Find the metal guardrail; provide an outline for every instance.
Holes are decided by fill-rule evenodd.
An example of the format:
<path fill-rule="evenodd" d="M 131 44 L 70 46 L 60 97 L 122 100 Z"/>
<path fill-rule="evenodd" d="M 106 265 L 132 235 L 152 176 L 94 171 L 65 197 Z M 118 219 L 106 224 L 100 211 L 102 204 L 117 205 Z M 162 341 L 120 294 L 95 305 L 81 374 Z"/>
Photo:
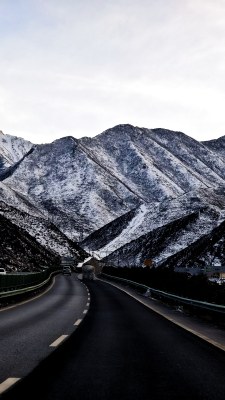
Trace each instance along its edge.
<path fill-rule="evenodd" d="M 150 287 L 133 281 L 122 278 L 117 277 L 102 273 L 101 276 L 104 276 L 109 279 L 112 280 L 118 281 L 137 288 L 146 290 L 146 293 L 148 290 L 148 295 L 150 296 L 155 294 L 158 298 L 163 298 L 172 300 L 180 305 L 185 304 L 190 306 L 208 310 L 219 313 L 225 314 L 225 306 L 192 299 L 183 297 L 166 292 L 156 289 Z"/>
<path fill-rule="evenodd" d="M 41 272 L 25 274 L 12 274 L 0 275 L 0 299 L 17 295 L 36 290 L 44 286 L 51 280 L 52 276 L 62 271 L 57 269 L 53 270 L 52 268 L 45 271 Z"/>

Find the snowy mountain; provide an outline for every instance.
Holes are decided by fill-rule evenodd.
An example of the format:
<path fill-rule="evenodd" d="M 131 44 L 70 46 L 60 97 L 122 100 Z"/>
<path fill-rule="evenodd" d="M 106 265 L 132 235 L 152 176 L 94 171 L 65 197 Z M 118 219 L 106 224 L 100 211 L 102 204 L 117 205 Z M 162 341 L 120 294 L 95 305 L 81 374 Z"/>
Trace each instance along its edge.
<path fill-rule="evenodd" d="M 78 262 L 82 261 L 87 255 L 77 244 L 69 239 L 53 224 L 37 211 L 35 216 L 35 210 L 29 213 L 11 206 L 0 200 L 0 218 L 1 228 L 0 232 L 1 238 L 1 244 L 0 248 L 1 254 L 0 264 L 8 270 L 15 270 L 19 269 L 28 271 L 41 270 L 43 266 L 58 264 L 60 257 L 65 256 L 71 257 Z"/>
<path fill-rule="evenodd" d="M 1 130 L 0 132 L 0 174 L 20 161 L 31 151 L 34 146 L 32 143 L 21 138 L 9 135 L 4 134 Z"/>
<path fill-rule="evenodd" d="M 162 265 L 170 258 L 174 261 L 173 255 L 188 253 L 188 249 L 195 246 L 199 239 L 205 237 L 209 238 L 214 229 L 218 228 L 224 220 L 225 215 L 224 211 L 225 203 L 224 189 L 219 189 L 215 192 L 210 189 L 206 189 L 198 193 L 195 191 L 165 202 L 156 204 L 151 207 L 143 205 L 138 208 L 130 214 L 128 213 L 90 235 L 80 244 L 86 249 L 93 252 L 96 256 L 104 259 L 113 265 L 117 265 L 118 261 L 120 266 L 131 265 L 142 265 L 145 259 L 150 259 L 154 260 L 155 265 Z M 182 256 L 177 263 L 180 267 L 180 261 L 184 264 Z M 209 244 L 208 238 L 205 245 Z"/>
<path fill-rule="evenodd" d="M 191 246 L 203 237 L 219 227 L 224 220 L 225 198 L 225 137 L 213 141 L 199 142 L 182 133 L 161 129 L 150 129 L 134 127 L 130 125 L 119 125 L 93 138 L 76 139 L 72 137 L 67 137 L 57 140 L 50 144 L 34 145 L 21 139 L 7 139 L 8 165 L 6 161 L 6 150 L 0 148 L 0 157 L 2 157 L 2 169 L 0 189 L 0 200 L 17 209 L 16 217 L 17 225 L 22 227 L 30 234 L 36 235 L 38 223 L 31 224 L 22 223 L 21 212 L 31 216 L 36 221 L 42 220 L 46 229 L 46 221 L 54 226 L 71 240 L 80 242 L 86 251 L 98 251 L 100 257 L 120 258 L 122 264 L 129 262 L 128 250 L 134 263 L 140 265 L 146 257 L 153 256 L 152 243 L 160 250 L 154 253 L 154 260 L 159 265 L 169 258 Z M 39 236 L 46 247 L 48 245 L 40 228 Z M 50 249 L 57 249 L 52 238 Z M 159 242 L 151 242 L 153 236 L 159 238 Z M 10 218 L 10 211 L 6 218 Z"/>
<path fill-rule="evenodd" d="M 14 270 L 18 268 L 28 270 L 37 270 L 41 268 L 41 265 L 58 262 L 59 256 L 69 256 L 80 262 L 87 255 L 77 244 L 73 242 L 60 231 L 52 222 L 49 218 L 47 211 L 41 210 L 35 205 L 35 201 L 30 201 L 27 196 L 5 185 L 3 181 L 8 177 L 13 174 L 24 159 L 31 154 L 35 147 L 32 143 L 13 136 L 5 135 L 0 132 L 0 198 L 0 208 L 1 224 L 1 233 L 4 225 L 4 239 L 1 246 L 1 265 L 5 267 L 9 270 Z M 15 238 L 17 237 L 19 242 L 21 237 L 25 245 L 19 247 L 20 251 L 18 253 L 18 245 L 15 239 L 12 239 L 12 232 L 15 232 Z M 9 249 L 12 254 L 9 258 Z M 38 257 L 34 254 L 41 253 Z M 7 253 L 6 257 L 3 256 Z"/>
<path fill-rule="evenodd" d="M 37 146 L 31 154 L 23 160 L 18 167 L 10 177 L 4 180 L 4 184 L 11 189 L 27 198 L 30 202 L 34 202 L 40 210 L 47 211 L 49 216 L 60 229 L 71 238 L 77 240 L 83 232 L 87 234 L 129 210 L 131 206 L 138 204 L 139 200 L 127 187 L 116 178 L 106 171 L 104 167 L 100 165 L 86 154 L 79 142 L 71 137 L 67 137 L 56 141 L 49 145 L 45 145 Z"/>
<path fill-rule="evenodd" d="M 225 155 L 225 136 L 223 136 L 219 138 L 214 140 L 206 141 L 202 142 L 204 145 L 206 147 L 212 151 L 218 156 L 222 159 L 224 159 Z"/>
<path fill-rule="evenodd" d="M 49 216 L 60 229 L 71 238 L 77 240 L 89 234 L 141 204 L 151 204 L 177 198 L 190 191 L 202 188 L 215 188 L 219 185 L 225 185 L 225 161 L 209 148 L 182 133 L 158 129 L 151 130 L 125 125 L 120 125 L 102 133 L 94 138 L 83 138 L 79 140 L 69 137 L 58 140 L 50 144 L 35 146 L 31 154 L 25 157 L 13 173 L 3 181 L 5 185 L 38 206 L 43 212 L 47 211 Z"/>
<path fill-rule="evenodd" d="M 72 257 L 76 260 L 81 261 L 87 254 L 74 242 L 69 239 L 50 221 L 39 215 L 39 216 L 19 210 L 1 201 L 0 204 L 0 214 L 6 219 L 21 229 L 22 229 L 35 239 L 38 244 L 57 256 L 67 256 Z"/>
<path fill-rule="evenodd" d="M 30 236 L 26 231 L 20 228 L 2 215 L 0 213 L 0 224 L 1 228 L 0 233 L 0 255 L 1 253 L 0 261 L 0 265 L 8 271 L 18 271 L 22 270 L 29 271 L 41 271 L 43 266 L 57 265 L 59 261 L 57 255 L 48 250 L 44 247 L 39 244 L 34 237 Z"/>

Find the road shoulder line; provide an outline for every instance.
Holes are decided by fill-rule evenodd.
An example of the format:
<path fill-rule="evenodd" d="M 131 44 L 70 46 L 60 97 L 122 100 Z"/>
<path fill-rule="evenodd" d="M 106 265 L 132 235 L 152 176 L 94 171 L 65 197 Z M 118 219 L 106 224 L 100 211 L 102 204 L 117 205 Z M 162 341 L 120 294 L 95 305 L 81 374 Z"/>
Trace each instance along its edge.
<path fill-rule="evenodd" d="M 11 377 L 9 378 L 8 378 L 0 384 L 0 394 L 1 394 L 7 390 L 13 385 L 21 379 L 19 378 Z"/>
<path fill-rule="evenodd" d="M 80 324 L 82 321 L 82 319 L 78 319 L 74 324 L 74 326 L 76 326 L 80 325 Z"/>
<path fill-rule="evenodd" d="M 160 311 L 153 305 L 150 304 L 140 298 L 139 297 L 139 296 L 132 293 L 128 290 L 117 284 L 109 282 L 109 281 L 98 278 L 99 280 L 103 282 L 111 285 L 124 292 L 131 297 L 153 311 L 165 318 L 176 325 L 195 335 L 213 345 L 221 350 L 225 351 L 225 340 L 224 343 L 221 343 L 203 334 L 199 331 L 195 329 L 191 329 L 188 325 L 177 321 L 177 319 L 169 317 L 165 312 L 161 311 Z"/>
<path fill-rule="evenodd" d="M 28 303 L 37 299 L 41 297 L 47 293 L 47 292 L 51 290 L 55 283 L 55 277 L 53 277 L 52 283 L 42 292 L 39 294 L 26 300 L 24 300 L 20 302 L 18 302 L 12 305 L 1 308 L 0 311 L 1 312 L 7 311 L 7 310 L 18 307 L 24 304 Z"/>
<path fill-rule="evenodd" d="M 50 345 L 49 347 L 56 347 L 64 341 L 68 336 L 69 335 L 62 335 L 51 344 Z"/>

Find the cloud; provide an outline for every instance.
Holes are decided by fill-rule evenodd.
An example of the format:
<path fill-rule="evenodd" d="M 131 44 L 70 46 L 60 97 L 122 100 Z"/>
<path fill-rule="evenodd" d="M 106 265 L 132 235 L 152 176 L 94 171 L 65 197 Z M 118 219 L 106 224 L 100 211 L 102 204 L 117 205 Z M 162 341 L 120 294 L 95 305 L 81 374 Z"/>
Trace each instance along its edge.
<path fill-rule="evenodd" d="M 153 1 L 104 0 L 80 1 L 38 0 L 11 2 L 4 0 L 0 3 L 0 50 L 1 58 L 0 109 L 1 129 L 7 133 L 23 136 L 35 142 L 51 141 L 58 137 L 69 134 L 76 136 L 92 136 L 118 123 L 131 123 L 149 128 L 159 126 L 167 128 L 181 130 L 199 139 L 210 138 L 224 134 L 224 75 L 225 63 L 224 44 L 225 28 L 224 24 L 225 8 L 223 1 L 217 0 L 183 0 Z"/>

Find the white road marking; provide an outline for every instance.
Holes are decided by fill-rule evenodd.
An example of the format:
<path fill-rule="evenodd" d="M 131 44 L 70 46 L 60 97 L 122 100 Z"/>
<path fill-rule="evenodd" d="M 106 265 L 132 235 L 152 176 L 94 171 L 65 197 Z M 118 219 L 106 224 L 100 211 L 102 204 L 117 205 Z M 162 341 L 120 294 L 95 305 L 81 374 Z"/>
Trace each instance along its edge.
<path fill-rule="evenodd" d="M 0 384 L 0 394 L 1 394 L 14 384 L 21 379 L 19 378 L 18 378 L 13 377 L 9 378 L 4 381 Z"/>
<path fill-rule="evenodd" d="M 115 284 L 105 280 L 101 279 L 99 279 L 99 280 L 109 284 L 124 292 L 139 302 L 163 317 L 176 325 L 180 326 L 182 328 L 187 331 L 188 331 L 196 336 L 197 336 L 224 351 L 225 351 L 225 345 L 215 341 L 212 339 L 202 334 L 196 330 L 190 328 L 186 325 L 179 322 L 177 320 L 170 317 L 165 314 L 166 313 L 161 312 L 154 307 L 149 304 L 147 304 L 139 298 L 132 294 L 127 290 Z"/>
<path fill-rule="evenodd" d="M 10 306 L 7 306 L 1 309 L 0 308 L 0 312 L 7 311 L 8 309 L 15 308 L 19 306 L 35 300 L 47 293 L 48 291 L 52 289 L 52 288 L 55 283 L 55 277 L 54 277 L 51 285 L 44 291 L 40 294 L 27 300 L 22 301 Z"/>
<path fill-rule="evenodd" d="M 89 301 L 86 305 L 87 306 L 89 306 L 90 305 Z"/>
<path fill-rule="evenodd" d="M 82 319 L 78 319 L 74 324 L 74 326 L 78 326 L 82 321 Z"/>
<path fill-rule="evenodd" d="M 57 347 L 60 343 L 61 345 L 61 342 L 65 340 L 68 336 L 69 335 L 62 335 L 52 343 L 49 347 Z"/>
<path fill-rule="evenodd" d="M 89 311 L 87 310 L 85 310 L 84 309 L 83 314 L 85 314 Z"/>

